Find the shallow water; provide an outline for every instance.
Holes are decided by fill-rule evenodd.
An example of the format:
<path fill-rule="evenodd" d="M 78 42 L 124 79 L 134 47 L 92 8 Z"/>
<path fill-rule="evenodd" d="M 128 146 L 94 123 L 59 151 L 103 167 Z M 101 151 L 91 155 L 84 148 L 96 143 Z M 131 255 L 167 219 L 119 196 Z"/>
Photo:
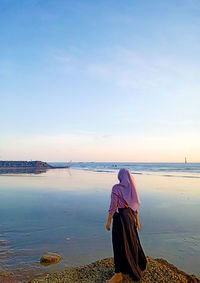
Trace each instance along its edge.
<path fill-rule="evenodd" d="M 105 172 L 97 167 L 91 171 L 76 169 L 72 167 L 72 169 L 55 169 L 37 175 L 27 174 L 0 175 L 0 263 L 1 269 L 19 271 L 19 267 L 24 269 L 21 274 L 60 270 L 67 266 L 79 265 L 91 262 L 101 258 L 112 256 L 110 233 L 105 230 L 105 226 L 110 198 L 110 193 L 112 185 L 117 182 L 115 169 Z M 200 248 L 200 178 L 192 178 L 194 174 L 198 177 L 198 172 L 173 172 L 173 177 L 163 176 L 167 174 L 171 176 L 171 172 L 155 172 L 141 170 L 135 177 L 142 203 L 140 210 L 142 229 L 140 236 L 145 253 L 153 257 L 162 257 L 189 273 L 193 273 L 199 276 Z M 40 265 L 39 260 L 42 254 L 48 251 L 60 253 L 63 257 L 59 264 L 46 267 Z"/>

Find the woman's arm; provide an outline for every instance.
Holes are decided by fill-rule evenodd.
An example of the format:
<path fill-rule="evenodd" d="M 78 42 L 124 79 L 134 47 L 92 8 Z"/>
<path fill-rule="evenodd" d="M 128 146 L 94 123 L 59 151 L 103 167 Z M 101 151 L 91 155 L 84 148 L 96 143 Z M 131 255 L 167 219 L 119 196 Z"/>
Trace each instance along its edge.
<path fill-rule="evenodd" d="M 139 231 L 141 231 L 141 228 L 139 220 L 139 213 L 137 211 L 136 218 L 136 225 Z"/>
<path fill-rule="evenodd" d="M 107 221 L 106 228 L 109 232 L 110 231 L 110 227 L 112 219 L 114 214 L 117 209 L 118 199 L 118 197 L 115 190 L 115 187 L 112 188 L 111 199 L 110 204 L 109 213 Z"/>
<path fill-rule="evenodd" d="M 113 216 L 114 215 L 109 214 L 108 217 L 106 227 L 107 230 L 110 231 L 110 227 Z"/>

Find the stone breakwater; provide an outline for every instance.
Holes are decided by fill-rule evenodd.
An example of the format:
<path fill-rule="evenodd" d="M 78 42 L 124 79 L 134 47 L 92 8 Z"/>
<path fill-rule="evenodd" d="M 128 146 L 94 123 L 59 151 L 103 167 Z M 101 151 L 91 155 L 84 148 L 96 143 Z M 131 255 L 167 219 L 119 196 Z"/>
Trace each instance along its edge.
<path fill-rule="evenodd" d="M 0 168 L 35 168 L 37 167 L 43 169 L 50 169 L 53 167 L 48 164 L 48 163 L 40 161 L 0 161 Z"/>
<path fill-rule="evenodd" d="M 109 258 L 101 260 L 94 262 L 94 263 L 79 267 L 75 267 L 67 269 L 64 271 L 51 274 L 46 274 L 35 279 L 29 282 L 32 283 L 87 283 L 102 283 L 111 277 L 114 273 L 114 266 L 112 258 Z M 148 263 L 147 268 L 144 272 L 140 283 L 155 283 L 159 282 L 166 283 L 182 283 L 191 282 L 195 283 L 200 282 L 200 279 L 193 275 L 190 275 L 180 270 L 173 265 L 169 263 L 163 259 L 153 259 L 147 256 Z M 123 283 L 131 283 L 133 282 L 127 275 L 123 275 Z"/>

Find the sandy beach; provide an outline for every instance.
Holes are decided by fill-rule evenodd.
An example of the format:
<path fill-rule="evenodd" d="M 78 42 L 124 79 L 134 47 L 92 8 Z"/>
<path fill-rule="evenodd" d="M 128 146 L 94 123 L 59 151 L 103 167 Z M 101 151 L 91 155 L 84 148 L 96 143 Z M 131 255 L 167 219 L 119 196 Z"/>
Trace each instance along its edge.
<path fill-rule="evenodd" d="M 52 282 L 57 283 L 78 283 L 83 282 L 98 283 L 102 283 L 111 277 L 114 273 L 114 269 L 113 258 L 109 258 L 100 260 L 90 264 L 79 267 L 75 267 L 67 269 L 64 271 L 51 274 L 47 274 L 34 279 L 29 283 L 48 283 Z M 147 257 L 148 261 L 148 266 L 144 273 L 142 278 L 141 283 L 166 282 L 167 283 L 172 282 L 177 283 L 196 282 L 200 282 L 200 279 L 193 275 L 190 275 L 180 270 L 173 265 L 169 263 L 165 260 L 161 258 L 159 259 L 152 259 L 151 257 Z M 133 282 L 128 276 L 124 275 L 123 280 L 124 283 L 131 283 Z"/>

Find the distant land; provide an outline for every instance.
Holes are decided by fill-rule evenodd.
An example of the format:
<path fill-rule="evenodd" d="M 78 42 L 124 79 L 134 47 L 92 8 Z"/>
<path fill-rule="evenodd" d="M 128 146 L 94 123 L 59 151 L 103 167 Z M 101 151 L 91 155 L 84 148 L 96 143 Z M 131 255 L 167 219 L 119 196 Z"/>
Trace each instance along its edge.
<path fill-rule="evenodd" d="M 64 168 L 68 168 L 70 167 L 70 163 L 66 166 L 52 166 L 49 164 L 45 162 L 41 161 L 0 161 L 0 174 L 11 173 L 35 173 L 35 174 L 44 172 L 48 169 L 55 169 L 60 168 L 60 169 Z"/>

